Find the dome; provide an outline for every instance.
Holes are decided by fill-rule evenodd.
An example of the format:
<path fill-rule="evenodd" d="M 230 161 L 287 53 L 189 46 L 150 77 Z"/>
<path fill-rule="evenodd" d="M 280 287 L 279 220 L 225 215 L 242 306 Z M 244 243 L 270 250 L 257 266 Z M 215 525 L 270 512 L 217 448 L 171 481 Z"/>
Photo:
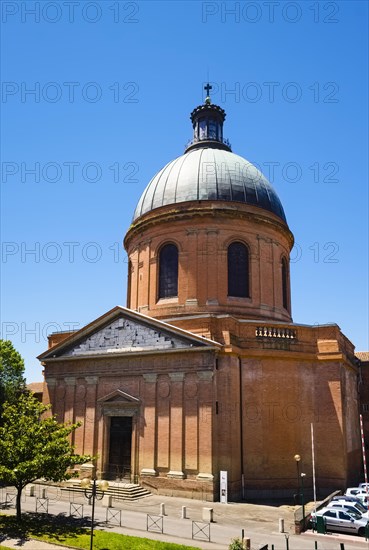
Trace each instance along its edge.
<path fill-rule="evenodd" d="M 152 178 L 142 195 L 135 210 L 133 222 L 141 216 L 163 206 L 191 201 L 222 201 L 243 203 L 259 207 L 273 213 L 286 222 L 286 219 L 282 205 L 275 191 L 269 182 L 255 166 L 242 157 L 227 150 L 219 149 L 212 146 L 204 146 L 190 150 L 183 155 L 170 162 Z"/>

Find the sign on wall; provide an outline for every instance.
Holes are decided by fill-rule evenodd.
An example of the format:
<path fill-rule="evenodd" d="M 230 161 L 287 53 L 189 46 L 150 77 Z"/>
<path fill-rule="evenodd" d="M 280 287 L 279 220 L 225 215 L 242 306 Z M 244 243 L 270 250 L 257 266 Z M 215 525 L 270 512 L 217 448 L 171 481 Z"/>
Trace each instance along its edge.
<path fill-rule="evenodd" d="M 223 503 L 227 503 L 228 501 L 227 472 L 228 471 L 220 471 L 220 502 Z"/>

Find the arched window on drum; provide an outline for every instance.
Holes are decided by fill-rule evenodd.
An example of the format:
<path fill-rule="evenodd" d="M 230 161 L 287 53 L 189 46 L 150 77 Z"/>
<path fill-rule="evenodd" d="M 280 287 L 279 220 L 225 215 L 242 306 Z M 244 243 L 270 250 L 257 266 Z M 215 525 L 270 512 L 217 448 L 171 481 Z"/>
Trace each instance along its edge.
<path fill-rule="evenodd" d="M 228 296 L 233 297 L 250 297 L 249 272 L 249 251 L 247 246 L 241 242 L 232 242 L 228 248 Z"/>
<path fill-rule="evenodd" d="M 178 250 L 175 244 L 166 244 L 160 249 L 159 256 L 159 279 L 158 298 L 169 298 L 178 296 Z"/>

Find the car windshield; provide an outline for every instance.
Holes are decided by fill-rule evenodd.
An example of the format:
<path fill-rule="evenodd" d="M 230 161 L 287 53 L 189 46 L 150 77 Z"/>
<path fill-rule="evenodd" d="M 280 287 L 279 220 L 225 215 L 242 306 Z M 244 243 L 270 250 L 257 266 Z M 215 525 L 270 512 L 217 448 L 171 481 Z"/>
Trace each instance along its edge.
<path fill-rule="evenodd" d="M 350 510 L 351 511 L 347 512 L 349 515 L 355 519 L 360 519 L 362 517 L 360 513 L 359 512 L 355 512 Z"/>
<path fill-rule="evenodd" d="M 356 509 L 362 513 L 364 513 L 368 511 L 367 507 L 366 507 L 360 502 L 355 502 L 354 505 Z"/>

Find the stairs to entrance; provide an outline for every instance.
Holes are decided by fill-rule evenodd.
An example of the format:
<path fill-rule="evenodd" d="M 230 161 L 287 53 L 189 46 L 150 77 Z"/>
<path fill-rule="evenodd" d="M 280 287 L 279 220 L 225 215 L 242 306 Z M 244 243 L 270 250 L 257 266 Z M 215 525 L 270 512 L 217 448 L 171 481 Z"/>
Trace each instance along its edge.
<path fill-rule="evenodd" d="M 113 497 L 114 500 L 121 501 L 133 501 L 144 498 L 152 494 L 149 491 L 138 484 L 119 482 L 109 482 L 109 486 L 105 494 Z M 65 493 L 73 494 L 75 495 L 83 493 L 84 491 L 80 486 L 80 480 L 69 480 L 66 485 L 61 489 Z"/>
<path fill-rule="evenodd" d="M 112 496 L 114 500 L 137 500 L 145 497 L 151 495 L 150 491 L 149 491 L 138 484 L 127 483 L 113 482 L 109 483 L 109 487 L 106 493 Z"/>

